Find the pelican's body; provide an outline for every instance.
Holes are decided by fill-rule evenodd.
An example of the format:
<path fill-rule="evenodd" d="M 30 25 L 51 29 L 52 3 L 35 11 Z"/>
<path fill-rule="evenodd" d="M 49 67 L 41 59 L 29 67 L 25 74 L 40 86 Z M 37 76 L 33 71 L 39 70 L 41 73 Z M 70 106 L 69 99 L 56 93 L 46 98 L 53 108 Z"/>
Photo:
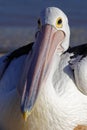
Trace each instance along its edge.
<path fill-rule="evenodd" d="M 27 121 L 25 123 L 21 113 L 19 105 L 20 105 L 20 96 L 17 91 L 16 86 L 18 82 L 18 78 L 21 74 L 21 70 L 23 66 L 26 56 L 22 56 L 12 62 L 5 73 L 5 74 L 1 80 L 0 85 L 2 86 L 0 89 L 0 102 L 2 103 L 0 106 L 0 113 L 1 111 L 0 118 L 0 123 L 1 127 L 5 129 L 7 128 L 10 130 L 19 130 L 19 129 L 23 130 L 27 129 L 32 130 L 54 130 L 52 129 L 57 130 L 57 129 L 61 130 L 65 130 L 66 128 L 69 130 L 73 130 L 77 124 L 87 124 L 87 96 L 83 95 L 77 88 L 74 82 L 72 71 L 69 66 L 68 61 L 70 60 L 69 56 L 70 56 L 67 52 L 67 54 L 62 55 L 61 60 L 58 55 L 56 55 L 53 63 L 55 63 L 52 67 L 52 71 L 49 73 L 51 73 L 46 82 L 44 88 L 44 82 L 43 84 L 40 91 L 37 101 L 34 108 Z M 56 92 L 54 91 L 53 86 L 54 84 L 55 86 Z M 60 66 L 55 68 L 57 69 L 55 70 L 54 70 L 54 66 Z M 52 78 L 51 76 L 54 71 L 54 76 Z M 8 70 L 10 74 L 8 78 Z M 57 89 L 57 84 L 59 87 L 59 89 Z M 55 76 L 58 77 L 60 78 L 55 78 Z M 64 87 L 64 89 L 61 88 Z M 60 68 L 61 65 L 61 70 Z M 19 71 L 19 76 L 18 74 Z M 14 72 L 14 77 L 13 75 Z M 4 80 L 5 82 L 2 81 Z"/>
<path fill-rule="evenodd" d="M 6 59 L 6 57 L 2 57 L 1 60 L 1 68 L 5 68 L 6 69 L 1 71 L 0 69 L 1 74 L 0 87 L 0 130 L 54 130 L 73 130 L 76 126 L 81 125 L 87 125 L 87 96 L 80 92 L 77 87 L 76 85 L 74 76 L 73 71 L 70 65 L 71 58 L 72 54 L 68 52 L 64 53 L 66 54 L 61 54 L 64 48 L 66 51 L 68 47 L 68 45 L 63 44 L 69 42 L 69 40 L 67 36 L 67 32 L 69 33 L 68 31 L 61 29 L 63 27 L 59 25 L 59 29 L 62 30 L 62 32 L 60 35 L 61 39 L 65 37 L 66 36 L 64 43 L 62 41 L 62 46 L 60 46 L 61 40 L 59 41 L 59 45 L 54 53 L 50 52 L 52 51 L 47 51 L 48 55 L 43 57 L 42 48 L 40 48 L 40 52 L 42 57 L 37 58 L 39 62 L 40 61 L 39 59 L 46 57 L 44 64 L 44 68 L 41 69 L 41 66 L 36 62 L 30 66 L 30 63 L 33 63 L 31 58 L 32 54 L 32 50 L 29 54 L 30 55 L 25 54 L 21 56 L 20 55 L 15 58 L 12 58 L 12 61 L 10 61 L 7 67 L 8 68 L 3 67 L 5 63 L 3 63 L 3 59 Z M 28 67 L 29 75 L 27 72 L 27 66 L 28 64 L 30 68 L 34 65 L 35 65 L 39 67 L 40 66 L 38 75 L 36 77 L 36 73 L 38 69 L 38 68 L 35 69 L 33 78 L 29 76 L 30 72 L 32 76 L 32 74 L 31 69 L 30 69 L 30 71 Z M 28 116 L 26 121 L 24 121 L 22 113 L 25 116 L 28 112 Z M 33 81 L 30 85 L 30 81 L 25 82 L 26 80 L 26 74 L 27 76 L 28 74 L 27 79 L 28 81 L 30 77 Z M 48 13 L 54 9 L 53 7 L 52 9 L 48 8 Z M 54 39 L 55 40 L 57 33 L 53 30 L 55 32 Z M 50 59 L 50 53 L 52 53 L 52 59 Z M 39 72 L 41 74 L 39 80 L 38 79 Z M 53 46 L 49 48 L 51 49 L 56 48 Z M 47 22 L 51 19 L 48 18 L 46 22 Z M 49 29 L 49 25 L 47 25 L 47 29 Z M 42 44 L 44 49 L 44 47 L 43 42 L 40 43 Z M 20 101 L 21 103 L 21 111 L 20 108 Z M 50 44 L 50 40 L 48 40 L 49 45 Z M 27 63 L 29 59 L 31 62 Z M 35 49 L 35 45 L 34 47 L 31 49 Z M 39 89 L 37 83 L 37 81 L 39 85 Z M 61 23 L 61 20 L 58 22 Z M 36 42 L 37 44 L 40 42 Z M 60 14 L 59 17 L 60 19 Z M 63 32 L 64 31 L 65 35 Z M 3 74 L 1 73 L 4 72 Z M 35 90 L 33 89 L 36 88 Z"/>

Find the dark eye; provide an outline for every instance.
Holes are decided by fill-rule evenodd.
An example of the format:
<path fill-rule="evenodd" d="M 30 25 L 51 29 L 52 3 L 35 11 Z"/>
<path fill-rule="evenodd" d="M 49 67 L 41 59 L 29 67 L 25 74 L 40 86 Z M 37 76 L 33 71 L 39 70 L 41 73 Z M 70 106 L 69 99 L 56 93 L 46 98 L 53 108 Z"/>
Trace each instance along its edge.
<path fill-rule="evenodd" d="M 61 24 L 62 23 L 62 19 L 61 18 L 58 20 L 58 24 Z"/>
<path fill-rule="evenodd" d="M 63 24 L 62 26 L 62 18 L 58 17 L 60 18 L 57 18 L 56 23 L 56 27 L 58 28 L 62 28 Z"/>
<path fill-rule="evenodd" d="M 41 28 L 41 20 L 39 18 L 37 22 L 38 24 L 38 28 Z"/>

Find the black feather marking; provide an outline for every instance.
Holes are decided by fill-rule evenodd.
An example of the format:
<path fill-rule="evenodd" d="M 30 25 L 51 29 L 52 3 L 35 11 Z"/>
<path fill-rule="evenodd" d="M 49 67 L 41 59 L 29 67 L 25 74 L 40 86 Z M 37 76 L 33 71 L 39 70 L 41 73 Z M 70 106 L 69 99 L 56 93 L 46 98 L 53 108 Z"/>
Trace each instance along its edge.
<path fill-rule="evenodd" d="M 81 59 L 87 56 L 87 43 L 85 44 L 73 47 L 71 47 L 64 53 L 68 52 L 69 53 L 73 53 L 74 55 L 69 58 L 74 58 L 80 55 L 82 55 L 82 58 Z"/>
<path fill-rule="evenodd" d="M 7 56 L 4 60 L 2 65 L 0 69 L 0 80 L 2 78 L 4 73 L 13 59 L 16 58 L 20 57 L 20 56 L 30 53 L 28 52 L 32 50 L 32 45 L 33 47 L 34 42 L 31 43 L 25 46 L 19 48 L 14 51 Z"/>
<path fill-rule="evenodd" d="M 5 60 L 3 61 L 7 61 L 7 60 L 11 62 L 14 58 L 17 58 L 21 56 L 29 53 L 29 51 L 33 50 L 32 49 L 32 45 L 33 47 L 34 42 L 30 43 L 29 44 L 19 48 L 15 50 L 7 56 Z"/>

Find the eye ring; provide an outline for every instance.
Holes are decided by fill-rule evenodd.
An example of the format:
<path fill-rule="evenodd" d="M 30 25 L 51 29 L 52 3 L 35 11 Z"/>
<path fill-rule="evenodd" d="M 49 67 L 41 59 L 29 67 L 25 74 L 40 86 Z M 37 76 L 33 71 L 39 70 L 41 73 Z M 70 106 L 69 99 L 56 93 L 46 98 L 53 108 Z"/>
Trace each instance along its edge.
<path fill-rule="evenodd" d="M 56 24 L 57 29 L 58 28 L 62 28 L 63 24 L 62 26 L 62 18 L 60 16 L 58 19 L 57 17 Z"/>

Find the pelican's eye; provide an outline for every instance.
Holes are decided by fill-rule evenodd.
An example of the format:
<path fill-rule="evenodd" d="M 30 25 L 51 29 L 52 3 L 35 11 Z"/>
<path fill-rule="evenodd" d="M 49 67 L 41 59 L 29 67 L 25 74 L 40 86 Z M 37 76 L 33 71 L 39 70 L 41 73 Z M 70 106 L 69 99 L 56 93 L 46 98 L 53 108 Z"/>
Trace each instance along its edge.
<path fill-rule="evenodd" d="M 37 22 L 38 22 L 38 29 L 42 28 L 41 27 L 41 20 L 39 18 Z"/>
<path fill-rule="evenodd" d="M 57 18 L 56 23 L 56 27 L 58 28 L 62 28 L 63 24 L 62 26 L 62 18 L 58 17 L 60 18 Z"/>

